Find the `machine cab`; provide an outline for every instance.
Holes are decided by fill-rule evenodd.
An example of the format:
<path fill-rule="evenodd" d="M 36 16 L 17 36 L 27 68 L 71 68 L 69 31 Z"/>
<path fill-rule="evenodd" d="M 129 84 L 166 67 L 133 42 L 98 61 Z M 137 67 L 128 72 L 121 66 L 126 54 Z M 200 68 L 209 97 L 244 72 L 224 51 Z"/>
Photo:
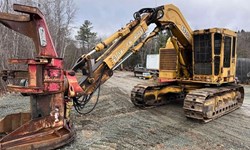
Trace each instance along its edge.
<path fill-rule="evenodd" d="M 210 29 L 202 30 L 197 30 L 193 32 L 193 39 L 194 44 L 193 51 L 193 80 L 199 82 L 203 82 L 211 84 L 221 84 L 230 82 L 234 82 L 235 78 L 236 66 L 236 42 L 237 34 L 233 31 L 227 29 L 215 28 Z"/>

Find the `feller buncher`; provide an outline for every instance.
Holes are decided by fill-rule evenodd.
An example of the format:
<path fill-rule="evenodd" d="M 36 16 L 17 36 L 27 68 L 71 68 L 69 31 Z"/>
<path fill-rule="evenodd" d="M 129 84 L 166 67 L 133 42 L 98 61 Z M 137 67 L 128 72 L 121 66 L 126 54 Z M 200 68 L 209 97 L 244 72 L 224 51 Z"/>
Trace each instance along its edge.
<path fill-rule="evenodd" d="M 113 75 L 113 70 L 133 54 L 138 52 L 144 44 L 145 44 L 160 32 L 166 31 L 168 38 L 165 47 L 160 49 L 160 59 L 159 82 L 153 85 L 139 85 L 135 86 L 131 93 L 131 100 L 135 106 L 141 107 L 156 106 L 162 105 L 173 100 L 184 100 L 184 112 L 187 117 L 207 122 L 232 111 L 240 107 L 243 103 L 244 91 L 243 87 L 234 83 L 235 79 L 236 57 L 236 33 L 227 29 L 215 28 L 192 31 L 185 19 L 177 7 L 171 4 L 154 8 L 145 8 L 140 10 L 134 14 L 134 20 L 94 47 L 90 53 L 82 55 L 77 61 L 75 65 L 68 71 L 63 69 L 63 59 L 58 57 L 43 15 L 39 9 L 34 7 L 14 4 L 14 10 L 23 14 L 18 14 L 0 13 L 0 22 L 7 27 L 13 30 L 31 38 L 34 42 L 37 56 L 31 59 L 10 59 L 9 62 L 13 64 L 22 63 L 28 66 L 27 71 L 21 70 L 3 70 L 1 74 L 3 80 L 18 79 L 28 79 L 22 86 L 18 85 L 8 85 L 9 90 L 19 92 L 30 96 L 30 113 L 23 113 L 11 114 L 7 116 L 0 121 L 0 130 L 1 134 L 0 149 L 51 149 L 56 148 L 68 143 L 74 139 L 75 133 L 70 116 L 70 111 L 74 105 L 77 112 L 84 114 L 82 110 L 90 100 L 94 92 L 107 80 Z M 136 45 L 135 44 L 148 29 L 150 24 L 156 24 L 155 29 L 141 42 Z M 104 52 L 100 57 L 94 58 L 95 62 L 92 64 L 93 54 L 97 52 Z M 82 73 L 82 78 L 77 80 L 76 73 L 80 69 Z"/>

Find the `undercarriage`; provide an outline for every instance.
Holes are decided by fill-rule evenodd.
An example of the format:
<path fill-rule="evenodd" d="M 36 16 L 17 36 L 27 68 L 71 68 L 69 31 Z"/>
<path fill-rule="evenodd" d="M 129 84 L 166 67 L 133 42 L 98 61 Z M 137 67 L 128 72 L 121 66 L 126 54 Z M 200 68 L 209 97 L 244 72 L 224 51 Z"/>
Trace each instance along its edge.
<path fill-rule="evenodd" d="M 241 106 L 243 102 L 244 96 L 244 90 L 242 86 L 235 84 L 230 84 L 222 85 L 218 87 L 217 86 L 205 87 L 201 87 L 197 86 L 197 89 L 188 89 L 182 88 L 186 86 L 177 85 L 176 83 L 172 84 L 163 85 L 139 85 L 135 86 L 131 92 L 131 100 L 134 105 L 141 108 L 164 105 L 173 101 L 183 101 L 183 106 L 184 112 L 186 117 L 199 120 L 204 122 L 208 122 L 221 116 L 233 111 Z"/>

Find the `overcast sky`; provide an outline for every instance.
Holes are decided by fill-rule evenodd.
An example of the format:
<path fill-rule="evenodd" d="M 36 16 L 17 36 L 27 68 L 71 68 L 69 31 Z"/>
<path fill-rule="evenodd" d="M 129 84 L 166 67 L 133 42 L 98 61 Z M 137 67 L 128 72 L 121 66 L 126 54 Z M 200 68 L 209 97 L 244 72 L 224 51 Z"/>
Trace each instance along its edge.
<path fill-rule="evenodd" d="M 231 29 L 236 31 L 243 29 L 250 32 L 250 0 L 74 0 L 77 8 L 76 17 L 74 22 L 74 26 L 78 27 L 85 21 L 83 20 L 88 20 L 92 22 L 94 27 L 94 31 L 98 33 L 99 36 L 108 36 L 122 27 L 131 20 L 133 19 L 133 13 L 137 11 L 142 8 L 149 7 L 154 7 L 162 5 L 171 3 L 175 5 L 179 8 L 189 24 L 193 30 L 214 27 L 223 27 Z"/>

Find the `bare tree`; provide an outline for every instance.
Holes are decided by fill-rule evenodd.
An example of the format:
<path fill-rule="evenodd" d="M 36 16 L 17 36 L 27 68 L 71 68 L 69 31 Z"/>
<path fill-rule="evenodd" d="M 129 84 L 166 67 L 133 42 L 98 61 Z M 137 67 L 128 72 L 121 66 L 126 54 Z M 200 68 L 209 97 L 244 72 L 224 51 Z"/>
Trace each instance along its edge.
<path fill-rule="evenodd" d="M 64 57 L 66 50 L 67 46 L 70 44 L 71 38 L 70 36 L 71 24 L 73 20 L 76 9 L 74 5 L 73 0 L 0 0 L 0 11 L 2 12 L 13 13 L 12 7 L 13 3 L 18 3 L 25 4 L 37 7 L 39 7 L 45 16 L 52 38 L 55 44 L 55 47 L 60 57 Z M 0 70 L 7 69 L 26 69 L 18 65 L 10 66 L 7 63 L 9 58 L 29 58 L 34 56 L 35 49 L 34 44 L 32 40 L 16 32 L 10 30 L 4 26 L 0 25 L 0 54 L 1 58 L 0 65 Z M 1 85 L 2 79 L 0 82 L 0 89 L 2 84 Z M 5 89 L 5 86 L 1 87 Z"/>
<path fill-rule="evenodd" d="M 41 9 L 42 9 L 46 17 L 48 26 L 51 33 L 52 38 L 55 45 L 55 47 L 60 57 L 64 58 L 66 48 L 69 44 L 71 39 L 70 34 L 70 30 L 72 29 L 71 24 L 73 21 L 76 10 L 73 0 L 40 0 L 41 5 Z"/>

